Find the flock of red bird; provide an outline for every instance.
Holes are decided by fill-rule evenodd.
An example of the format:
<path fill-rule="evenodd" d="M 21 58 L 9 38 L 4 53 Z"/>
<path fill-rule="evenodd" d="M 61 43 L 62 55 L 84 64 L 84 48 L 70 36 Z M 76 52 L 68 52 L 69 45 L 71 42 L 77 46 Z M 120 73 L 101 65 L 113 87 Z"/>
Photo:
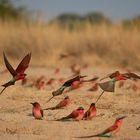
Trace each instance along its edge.
<path fill-rule="evenodd" d="M 62 95 L 65 92 L 69 92 L 75 89 L 77 89 L 84 85 L 84 83 L 92 83 L 92 87 L 87 91 L 92 91 L 92 92 L 96 91 L 100 88 L 102 89 L 102 93 L 99 96 L 96 101 L 90 104 L 89 109 L 85 112 L 83 107 L 79 107 L 75 110 L 74 110 L 68 115 L 57 120 L 60 121 L 79 121 L 84 119 L 85 120 L 90 120 L 96 117 L 96 112 L 97 110 L 96 105 L 99 100 L 105 91 L 106 92 L 114 92 L 116 83 L 117 82 L 119 81 L 118 87 L 120 88 L 124 87 L 125 83 L 124 80 L 128 80 L 129 79 L 134 81 L 134 83 L 126 87 L 128 89 L 132 88 L 131 89 L 135 91 L 140 91 L 140 89 L 137 85 L 136 82 L 140 77 L 134 73 L 131 72 L 121 73 L 118 71 L 116 71 L 112 73 L 107 75 L 106 77 L 99 79 L 99 77 L 95 76 L 88 80 L 83 79 L 88 76 L 85 76 L 87 75 L 82 76 L 79 68 L 75 64 L 71 66 L 71 69 L 73 73 L 72 78 L 66 81 L 62 78 L 58 79 L 58 83 L 61 87 L 56 90 L 55 89 L 52 93 L 52 97 L 46 102 L 48 102 L 51 100 L 56 96 Z M 28 67 L 31 59 L 31 53 L 27 54 L 22 60 L 16 69 L 13 68 L 9 62 L 5 54 L 6 53 L 3 53 L 4 61 L 7 69 L 2 72 L 7 72 L 7 70 L 12 74 L 12 79 L 6 83 L 2 85 L 4 87 L 0 94 L 2 94 L 5 89 L 10 86 L 14 85 L 18 80 L 22 80 L 21 85 L 27 84 L 28 80 L 26 77 L 25 71 Z M 43 119 L 43 111 L 48 110 L 54 110 L 58 109 L 65 108 L 70 104 L 72 103 L 72 102 L 69 96 L 64 96 L 66 97 L 55 106 L 49 108 L 43 109 L 41 107 L 39 103 L 37 102 L 31 103 L 33 106 L 32 111 L 32 115 L 33 115 L 35 119 Z M 110 137 L 117 132 L 118 132 L 122 123 L 124 118 L 126 118 L 126 116 L 120 116 L 122 117 L 118 117 L 113 125 L 104 131 L 100 133 L 95 135 L 79 137 L 80 138 L 101 137 Z M 53 85 L 56 80 L 55 78 L 51 78 L 47 82 L 44 76 L 41 76 L 30 85 L 36 87 L 38 90 L 45 89 L 46 86 L 50 86 L 53 90 L 54 89 Z M 57 74 L 61 71 L 58 67 L 53 74 Z M 109 80 L 104 82 L 100 82 L 105 79 L 109 77 Z M 83 68 L 87 68 L 88 66 L 86 63 L 83 67 Z M 62 58 L 67 56 L 61 56 Z"/>

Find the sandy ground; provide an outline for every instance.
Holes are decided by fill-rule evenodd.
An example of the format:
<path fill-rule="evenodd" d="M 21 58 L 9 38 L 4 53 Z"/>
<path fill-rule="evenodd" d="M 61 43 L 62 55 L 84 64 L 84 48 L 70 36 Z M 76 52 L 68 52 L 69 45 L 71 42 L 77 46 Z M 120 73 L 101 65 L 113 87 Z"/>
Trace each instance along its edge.
<path fill-rule="evenodd" d="M 86 84 L 81 88 L 67 93 L 73 101 L 72 104 L 65 109 L 50 111 L 44 111 L 44 120 L 35 120 L 31 115 L 32 105 L 29 103 L 36 101 L 40 103 L 43 108 L 50 107 L 55 105 L 65 97 L 62 95 L 57 97 L 48 103 L 45 102 L 51 97 L 52 88 L 46 86 L 46 90 L 39 90 L 26 86 L 21 86 L 19 81 L 15 86 L 9 87 L 0 97 L 0 140 L 37 140 L 78 140 L 80 136 L 92 135 L 102 131 L 112 124 L 113 124 L 116 118 L 122 115 L 126 115 L 128 116 L 124 121 L 122 125 L 121 130 L 118 134 L 109 140 L 140 140 L 140 130 L 136 130 L 136 127 L 140 126 L 140 92 L 135 92 L 131 90 L 121 89 L 116 88 L 116 93 L 105 93 L 97 105 L 97 117 L 90 121 L 68 122 L 60 122 L 55 120 L 60 118 L 68 114 L 73 110 L 80 106 L 82 106 L 87 110 L 90 104 L 96 100 L 99 95 L 101 91 L 95 92 L 91 92 L 87 91 L 92 84 Z M 44 68 L 31 68 L 27 71 L 29 80 L 32 77 L 36 78 L 43 73 L 46 77 L 47 80 L 51 77 L 56 77 L 56 79 L 60 77 L 68 78 L 71 74 L 70 69 L 63 69 L 60 74 L 54 75 L 54 69 Z M 94 74 L 101 76 L 108 73 L 108 70 L 91 68 L 82 71 L 82 74 L 86 74 L 90 77 Z M 0 82 L 2 85 L 5 81 L 11 77 L 7 72 L 6 74 L 1 74 Z M 98 140 L 107 139 L 109 138 L 89 138 L 92 140 Z M 56 89 L 59 87 L 56 82 L 54 89 Z M 126 85 L 128 83 L 131 81 L 126 81 Z"/>

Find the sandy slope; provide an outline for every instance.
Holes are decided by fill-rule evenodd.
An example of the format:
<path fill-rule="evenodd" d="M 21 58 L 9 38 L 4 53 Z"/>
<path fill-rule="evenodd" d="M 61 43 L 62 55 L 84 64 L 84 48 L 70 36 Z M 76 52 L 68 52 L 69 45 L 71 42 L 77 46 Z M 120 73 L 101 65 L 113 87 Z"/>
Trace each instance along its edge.
<path fill-rule="evenodd" d="M 4 94 L 0 96 L 0 140 L 26 140 L 24 139 L 33 140 L 31 139 L 38 140 L 79 140 L 75 137 L 90 135 L 100 132 L 109 126 L 113 123 L 116 117 L 123 115 L 129 116 L 125 119 L 120 132 L 114 137 L 109 140 L 140 140 L 140 131 L 136 130 L 136 127 L 140 126 L 140 92 L 135 92 L 131 90 L 122 89 L 122 90 L 117 88 L 115 94 L 109 93 L 105 93 L 97 105 L 98 113 L 97 117 L 91 121 L 69 122 L 59 122 L 55 120 L 68 114 L 74 109 L 82 105 L 86 110 L 91 103 L 95 101 L 100 91 L 96 92 L 88 92 L 87 89 L 92 85 L 85 85 L 80 89 L 67 93 L 71 98 L 73 102 L 70 106 L 66 109 L 51 111 L 45 111 L 44 120 L 35 120 L 31 115 L 31 111 L 32 107 L 29 102 L 38 101 L 42 106 L 42 108 L 49 107 L 56 105 L 62 98 L 63 100 L 63 95 L 55 98 L 50 102 L 46 104 L 47 99 L 51 96 L 51 91 L 50 87 L 47 87 L 46 90 L 38 91 L 37 89 L 28 87 L 27 86 L 21 87 L 20 82 L 6 90 Z M 28 72 L 29 77 L 36 77 L 43 72 L 46 76 L 47 79 L 54 76 L 52 69 L 42 68 L 30 68 Z M 90 76 L 94 73 L 101 76 L 105 73 L 109 73 L 105 70 L 99 69 L 95 70 L 90 68 L 81 72 Z M 67 69 L 63 69 L 59 75 L 56 75 L 56 78 L 61 77 L 67 78 L 72 73 Z M 5 80 L 10 78 L 9 73 L 1 75 L 0 83 L 2 84 Z M 92 140 L 99 140 L 99 138 L 89 138 Z M 56 83 L 55 90 L 58 86 Z"/>

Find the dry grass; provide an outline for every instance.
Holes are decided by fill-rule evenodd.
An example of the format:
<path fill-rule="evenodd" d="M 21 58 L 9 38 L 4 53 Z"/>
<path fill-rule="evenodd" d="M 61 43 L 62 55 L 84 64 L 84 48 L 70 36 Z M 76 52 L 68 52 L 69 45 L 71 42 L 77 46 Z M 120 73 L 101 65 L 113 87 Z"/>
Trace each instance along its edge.
<path fill-rule="evenodd" d="M 83 63 L 87 62 L 95 66 L 112 66 L 119 67 L 132 68 L 140 71 L 139 63 L 140 59 L 139 51 L 140 53 L 140 31 L 135 29 L 127 30 L 123 28 L 123 27 L 119 25 L 107 26 L 103 25 L 97 26 L 91 26 L 88 24 L 84 29 L 71 31 L 67 29 L 63 29 L 57 26 L 58 25 L 47 26 L 40 24 L 34 24 L 30 23 L 26 24 L 25 23 L 5 22 L 6 23 L 0 22 L 0 51 L 1 55 L 4 50 L 11 59 L 20 58 L 28 52 L 31 51 L 33 56 L 32 65 L 47 65 L 52 66 L 64 64 L 69 65 L 74 62 L 83 62 Z M 60 53 L 75 53 L 75 58 L 69 58 L 65 60 L 58 61 Z"/>

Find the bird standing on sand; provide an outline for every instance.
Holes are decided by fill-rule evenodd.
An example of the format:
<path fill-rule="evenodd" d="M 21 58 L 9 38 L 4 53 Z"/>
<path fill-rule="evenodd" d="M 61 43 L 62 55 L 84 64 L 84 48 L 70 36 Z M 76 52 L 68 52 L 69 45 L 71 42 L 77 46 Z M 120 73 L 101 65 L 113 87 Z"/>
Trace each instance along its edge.
<path fill-rule="evenodd" d="M 89 120 L 90 120 L 96 116 L 96 110 L 95 103 L 91 103 L 90 107 L 89 108 L 85 113 L 84 115 L 84 119 Z"/>
<path fill-rule="evenodd" d="M 89 91 L 97 91 L 98 89 L 98 83 L 94 83 L 90 89 L 87 90 Z"/>
<path fill-rule="evenodd" d="M 15 84 L 16 81 L 24 79 L 26 76 L 25 72 L 24 74 L 25 71 L 28 67 L 31 57 L 31 53 L 27 54 L 20 63 L 16 69 L 15 71 L 14 69 L 10 64 L 4 53 L 3 52 L 4 60 L 6 67 L 13 77 L 13 79 L 6 83 L 2 85 L 4 88 L 0 93 L 0 94 L 8 87 Z"/>
<path fill-rule="evenodd" d="M 37 102 L 35 102 L 30 104 L 34 105 L 33 106 L 32 111 L 32 115 L 33 115 L 35 119 L 42 119 L 43 117 L 43 110 L 41 108 L 40 104 Z"/>
<path fill-rule="evenodd" d="M 66 96 L 63 100 L 58 103 L 55 107 L 52 107 L 44 109 L 45 110 L 52 110 L 65 108 L 72 102 L 70 98 L 68 97 L 70 96 Z"/>
<path fill-rule="evenodd" d="M 86 138 L 99 137 L 112 137 L 114 133 L 115 135 L 118 131 L 119 133 L 120 128 L 124 118 L 126 118 L 126 116 L 122 116 L 122 117 L 117 118 L 114 124 L 105 130 L 101 133 L 94 135 L 88 136 L 78 137 L 81 138 Z"/>
<path fill-rule="evenodd" d="M 67 116 L 60 119 L 58 120 L 65 121 L 79 121 L 83 119 L 84 115 L 84 108 L 83 107 L 79 107 L 79 108 L 73 111 L 71 112 L 73 113 L 71 113 Z"/>
<path fill-rule="evenodd" d="M 55 91 L 52 92 L 52 96 L 53 95 L 47 102 L 48 102 L 53 98 L 56 96 L 61 95 L 65 89 L 66 88 L 71 86 L 74 81 L 80 81 L 80 79 L 85 77 L 87 76 L 83 76 L 79 75 L 67 81 L 63 84 L 62 85 L 60 88 Z"/>

